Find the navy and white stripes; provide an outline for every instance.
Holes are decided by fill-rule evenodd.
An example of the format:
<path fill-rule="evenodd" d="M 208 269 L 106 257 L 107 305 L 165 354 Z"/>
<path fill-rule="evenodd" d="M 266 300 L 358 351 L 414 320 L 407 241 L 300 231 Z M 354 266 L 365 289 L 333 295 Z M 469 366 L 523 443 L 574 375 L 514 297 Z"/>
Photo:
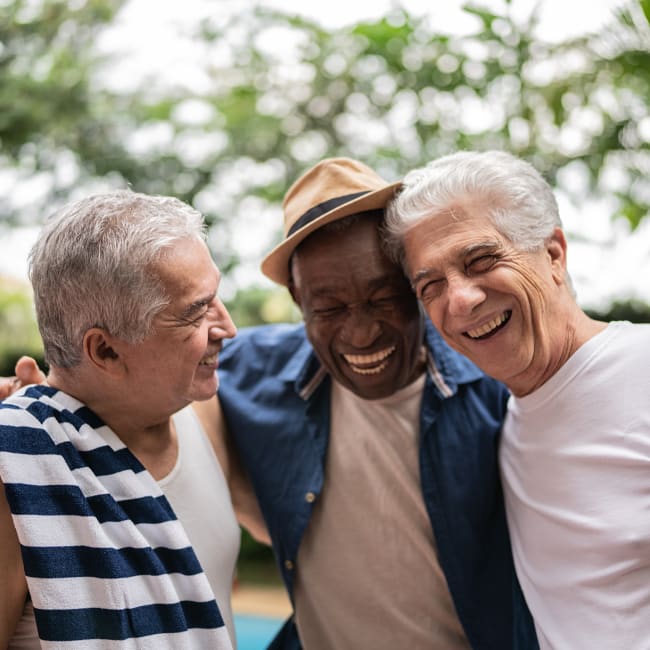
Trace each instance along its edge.
<path fill-rule="evenodd" d="M 43 648 L 101 650 L 132 648 L 145 649 L 231 648 L 229 637 L 210 587 L 184 531 L 155 480 L 108 427 L 77 400 L 48 386 L 31 386 L 0 404 L 0 473 L 19 538 L 27 580 Z"/>

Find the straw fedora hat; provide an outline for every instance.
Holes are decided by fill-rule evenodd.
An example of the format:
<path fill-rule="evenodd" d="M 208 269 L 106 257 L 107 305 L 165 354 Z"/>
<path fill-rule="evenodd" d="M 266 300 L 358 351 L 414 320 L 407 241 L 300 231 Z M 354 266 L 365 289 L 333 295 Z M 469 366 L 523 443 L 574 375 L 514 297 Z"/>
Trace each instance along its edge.
<path fill-rule="evenodd" d="M 283 201 L 284 221 L 284 240 L 272 250 L 262 262 L 261 269 L 264 274 L 275 282 L 287 286 L 289 281 L 289 260 L 297 245 L 313 232 L 324 225 L 353 214 L 383 208 L 402 182 L 388 183 L 363 163 L 347 158 L 330 158 L 322 161 L 303 174 L 288 190 Z"/>

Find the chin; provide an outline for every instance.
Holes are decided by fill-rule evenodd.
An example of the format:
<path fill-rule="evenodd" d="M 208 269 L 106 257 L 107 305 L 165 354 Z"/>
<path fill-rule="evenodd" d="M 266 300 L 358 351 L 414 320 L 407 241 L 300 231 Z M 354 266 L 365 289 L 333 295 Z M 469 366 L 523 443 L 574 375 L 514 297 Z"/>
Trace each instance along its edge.
<path fill-rule="evenodd" d="M 218 382 L 216 380 L 209 385 L 202 386 L 194 391 L 193 392 L 193 401 L 205 401 L 211 399 L 216 394 L 218 387 Z"/>
<path fill-rule="evenodd" d="M 362 398 L 370 400 L 383 398 L 392 395 L 396 389 L 393 385 L 386 385 L 382 383 L 381 385 L 370 386 L 366 385 L 360 386 L 358 385 L 350 387 L 352 391 Z"/>

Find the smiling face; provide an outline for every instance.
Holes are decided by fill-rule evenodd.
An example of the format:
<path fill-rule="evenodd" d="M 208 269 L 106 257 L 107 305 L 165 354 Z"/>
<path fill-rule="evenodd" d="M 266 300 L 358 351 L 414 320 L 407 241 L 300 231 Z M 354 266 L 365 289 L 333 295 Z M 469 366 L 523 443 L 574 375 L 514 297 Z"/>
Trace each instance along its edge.
<path fill-rule="evenodd" d="M 406 232 L 404 243 L 407 269 L 416 293 L 432 322 L 450 345 L 470 359 L 487 373 L 502 381 L 516 394 L 527 394 L 546 381 L 563 363 L 573 345 L 567 334 L 566 308 L 568 292 L 565 283 L 566 243 L 559 227 L 538 251 L 522 252 L 497 230 L 479 208 L 470 206 L 436 215 L 422 221 Z"/>
<path fill-rule="evenodd" d="M 413 381 L 424 370 L 419 356 L 423 341 L 423 325 L 416 300 L 400 268 L 390 261 L 381 248 L 376 217 L 363 217 L 341 232 L 317 232 L 300 245 L 292 260 L 293 285 L 292 293 L 303 314 L 308 337 L 321 361 L 336 381 L 365 399 L 376 399 L 388 396 Z"/>
<path fill-rule="evenodd" d="M 146 391 L 146 399 L 159 403 L 161 412 L 173 412 L 195 400 L 204 400 L 214 396 L 218 385 L 217 375 L 218 355 L 225 338 L 233 338 L 236 330 L 226 309 L 217 296 L 220 274 L 212 260 L 204 242 L 196 238 L 177 242 L 159 263 L 159 275 L 171 302 L 154 319 L 154 331 L 142 343 L 122 344 L 122 352 L 130 383 L 140 391 Z"/>

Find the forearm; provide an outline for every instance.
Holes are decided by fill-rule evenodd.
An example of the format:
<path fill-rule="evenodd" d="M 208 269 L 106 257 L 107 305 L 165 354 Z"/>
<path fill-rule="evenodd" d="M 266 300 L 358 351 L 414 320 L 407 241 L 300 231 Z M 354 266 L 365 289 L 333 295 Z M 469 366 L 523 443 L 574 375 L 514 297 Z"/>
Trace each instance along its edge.
<path fill-rule="evenodd" d="M 0 481 L 0 648 L 7 647 L 22 613 L 27 593 L 27 585 L 25 577 L 19 543 L 5 495 L 4 486 Z"/>

